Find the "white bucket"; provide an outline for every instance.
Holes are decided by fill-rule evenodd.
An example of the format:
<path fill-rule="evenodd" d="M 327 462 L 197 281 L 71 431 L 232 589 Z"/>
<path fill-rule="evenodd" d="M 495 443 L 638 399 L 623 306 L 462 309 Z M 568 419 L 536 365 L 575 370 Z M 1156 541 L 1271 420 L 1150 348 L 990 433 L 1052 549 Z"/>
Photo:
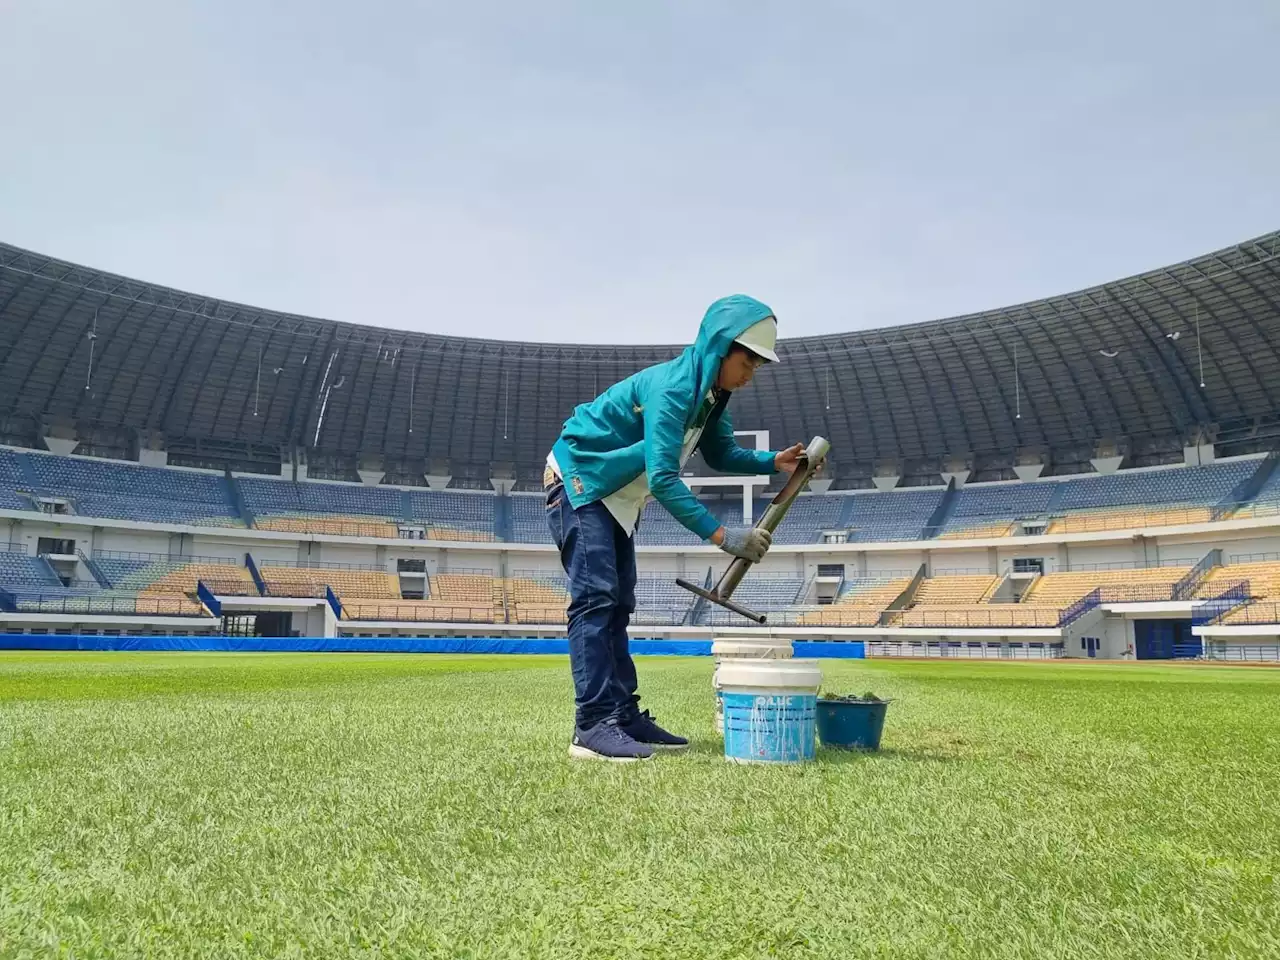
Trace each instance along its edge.
<path fill-rule="evenodd" d="M 817 695 L 823 677 L 818 660 L 726 660 L 719 669 L 724 707 L 724 738 L 726 759 L 740 763 L 797 763 L 812 760 L 815 754 Z"/>
<path fill-rule="evenodd" d="M 715 727 L 718 733 L 723 733 L 723 705 L 720 675 L 721 664 L 727 660 L 782 660 L 791 659 L 793 652 L 792 641 L 786 639 L 735 637 L 713 639 L 711 651 L 715 664 L 715 670 L 713 676 L 713 686 L 715 698 Z"/>

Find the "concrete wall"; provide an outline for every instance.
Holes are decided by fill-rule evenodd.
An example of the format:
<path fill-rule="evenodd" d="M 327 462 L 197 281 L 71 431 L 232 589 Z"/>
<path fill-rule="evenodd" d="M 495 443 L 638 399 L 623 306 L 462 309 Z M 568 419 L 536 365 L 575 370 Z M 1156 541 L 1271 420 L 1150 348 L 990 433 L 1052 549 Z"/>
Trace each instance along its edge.
<path fill-rule="evenodd" d="M 929 569 L 931 575 L 942 575 L 952 571 L 969 573 L 974 572 L 994 573 L 993 560 L 990 550 L 982 549 L 955 551 L 935 551 L 930 554 Z"/>

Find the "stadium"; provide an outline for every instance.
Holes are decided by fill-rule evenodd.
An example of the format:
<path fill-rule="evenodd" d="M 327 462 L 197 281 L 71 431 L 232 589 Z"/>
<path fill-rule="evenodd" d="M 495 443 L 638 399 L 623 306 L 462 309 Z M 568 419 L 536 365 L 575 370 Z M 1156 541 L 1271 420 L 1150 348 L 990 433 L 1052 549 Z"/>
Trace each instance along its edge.
<path fill-rule="evenodd" d="M 563 632 L 567 592 L 540 498 L 543 462 L 569 410 L 610 384 L 681 349 L 515 343 L 449 338 L 274 313 L 118 277 L 4 245 L 0 259 L 0 623 L 10 636 L 230 636 L 331 641 L 551 637 Z M 802 639 L 850 644 L 873 656 L 1276 660 L 1280 654 L 1280 396 L 1280 234 L 1273 233 L 1169 267 L 1052 299 L 914 326 L 780 341 L 781 359 L 735 402 L 734 425 L 743 444 L 767 448 L 821 434 L 833 444 L 827 471 L 796 504 L 769 558 L 743 583 L 741 598 Z M 713 583 L 728 561 L 649 502 L 639 529 L 638 637 L 694 640 L 754 625 L 678 589 L 676 575 Z M 685 474 L 719 519 L 750 522 L 772 495 L 771 477 L 714 477 L 694 460 Z"/>
<path fill-rule="evenodd" d="M 631 632 L 648 704 L 693 741 L 687 754 L 621 768 L 566 759 L 573 689 L 564 656 L 567 586 L 544 516 L 543 463 L 569 412 L 614 382 L 682 348 L 506 342 L 438 336 L 273 312 L 135 280 L 0 244 L 0 956 L 788 956 L 1276 956 L 1276 691 L 1280 630 L 1280 232 L 1170 266 L 1050 299 L 920 324 L 778 341 L 779 356 L 733 404 L 733 427 L 743 446 L 771 450 L 821 434 L 832 453 L 733 597 L 768 616 L 763 627 L 677 587 L 677 576 L 711 586 L 730 561 L 649 502 L 636 533 L 638 576 Z M 893 700 L 879 752 L 819 750 L 816 764 L 732 766 L 712 723 L 712 641 L 784 637 L 822 666 L 823 688 Z M 752 524 L 780 486 L 775 476 L 718 476 L 695 456 L 682 478 L 724 524 Z"/>

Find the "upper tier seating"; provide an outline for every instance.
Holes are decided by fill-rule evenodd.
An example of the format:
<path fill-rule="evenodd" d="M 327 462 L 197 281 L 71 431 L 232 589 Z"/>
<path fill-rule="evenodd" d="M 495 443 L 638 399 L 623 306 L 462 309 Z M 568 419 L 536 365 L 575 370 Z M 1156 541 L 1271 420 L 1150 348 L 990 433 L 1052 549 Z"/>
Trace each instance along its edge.
<path fill-rule="evenodd" d="M 849 498 L 840 496 L 802 495 L 793 502 L 782 525 L 775 531 L 774 542 L 781 544 L 815 543 L 823 531 L 843 529 L 841 517 Z M 755 500 L 753 517 L 758 521 L 771 501 L 767 498 Z"/>
<path fill-rule="evenodd" d="M 650 499 L 644 507 L 635 539 L 636 545 L 661 546 L 697 545 L 702 543 L 701 539 L 678 523 L 657 500 Z M 709 509 L 719 518 L 714 505 L 709 505 Z"/>
<path fill-rule="evenodd" d="M 1273 504 L 1280 501 L 1280 465 L 1277 465 L 1254 499 L 1256 503 Z"/>
<path fill-rule="evenodd" d="M 489 541 L 495 538 L 495 497 L 488 494 L 238 476 L 234 491 L 225 478 L 209 472 L 164 468 L 0 448 L 0 510 L 36 509 L 28 495 L 68 499 L 75 514 L 174 524 L 240 525 L 236 491 L 260 528 L 291 533 L 397 538 L 403 525 L 425 529 L 428 539 Z M 1206 521 L 1260 465 L 1251 460 L 1019 483 L 973 484 L 957 492 L 940 536 L 946 539 L 1003 536 L 1014 532 L 1017 519 L 1052 519 L 1051 532 L 1071 532 Z M 779 544 L 816 542 L 823 531 L 844 529 L 855 543 L 919 539 L 945 493 L 939 488 L 801 496 L 774 537 Z M 518 542 L 550 543 L 542 495 L 522 494 L 509 498 L 512 537 Z M 652 499 L 646 506 L 636 542 L 641 545 L 687 546 L 701 543 Z M 728 497 L 704 501 L 720 523 L 735 525 L 742 521 L 738 501 Z M 1280 470 L 1276 470 L 1258 495 L 1258 503 L 1280 502 Z M 768 505 L 763 496 L 753 503 L 756 518 Z"/>
<path fill-rule="evenodd" d="M 326 515 L 310 514 L 285 516 L 277 515 L 258 515 L 255 520 L 256 527 L 260 529 L 291 533 L 374 538 L 398 538 L 399 528 L 395 524 L 359 515 Z"/>
<path fill-rule="evenodd" d="M 915 540 L 923 537 L 923 530 L 944 495 L 943 489 L 933 490 L 909 490 L 897 492 L 857 494 L 850 496 L 846 521 L 850 530 L 848 536 L 849 542 L 869 542 Z"/>
<path fill-rule="evenodd" d="M 512 519 L 512 537 L 515 542 L 530 543 L 553 543 L 546 517 L 546 500 L 542 494 L 516 494 L 511 497 Z"/>
<path fill-rule="evenodd" d="M 411 491 L 406 494 L 406 519 L 431 526 L 467 531 L 475 535 L 474 539 L 494 540 L 494 496 L 446 491 Z"/>
<path fill-rule="evenodd" d="M 1056 507 L 1063 510 L 1100 509 L 1121 506 L 1138 506 L 1172 504 L 1197 504 L 1212 505 L 1227 496 L 1237 484 L 1248 477 L 1257 467 L 1257 461 L 1228 462 L 1196 467 L 1185 467 L 1146 471 L 1123 471 L 1109 476 L 1080 478 L 1061 483 L 1061 495 Z"/>
<path fill-rule="evenodd" d="M 43 454 L 0 450 L 0 507 L 8 509 L 32 509 L 32 504 L 16 496 L 19 491 L 39 496 L 54 497 L 70 501 L 76 514 L 148 522 L 193 525 L 241 526 L 224 479 L 214 474 Z"/>

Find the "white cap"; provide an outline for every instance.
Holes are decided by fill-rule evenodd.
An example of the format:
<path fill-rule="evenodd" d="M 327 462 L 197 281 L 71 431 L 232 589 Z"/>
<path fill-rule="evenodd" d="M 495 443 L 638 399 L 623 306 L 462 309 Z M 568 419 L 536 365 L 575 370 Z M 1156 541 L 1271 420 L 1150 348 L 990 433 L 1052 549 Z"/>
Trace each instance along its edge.
<path fill-rule="evenodd" d="M 734 342 L 746 347 L 768 361 L 775 362 L 779 359 L 774 350 L 777 337 L 777 326 L 776 319 L 770 316 L 754 324 L 736 338 Z"/>

